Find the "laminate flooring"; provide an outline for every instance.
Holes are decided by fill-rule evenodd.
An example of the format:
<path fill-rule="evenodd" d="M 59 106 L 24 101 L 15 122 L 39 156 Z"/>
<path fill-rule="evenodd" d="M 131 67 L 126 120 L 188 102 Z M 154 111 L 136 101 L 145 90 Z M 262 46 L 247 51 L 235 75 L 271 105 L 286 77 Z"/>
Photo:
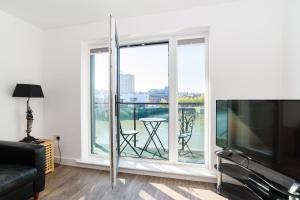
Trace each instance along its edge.
<path fill-rule="evenodd" d="M 119 175 L 117 187 L 113 190 L 111 189 L 109 172 L 91 169 L 80 168 L 61 165 L 55 169 L 55 172 L 51 173 L 46 176 L 46 187 L 44 191 L 40 193 L 40 200 L 174 200 L 222 200 L 226 199 L 214 193 L 214 184 L 198 182 L 173 179 L 157 177 L 137 175 L 121 173 Z"/>

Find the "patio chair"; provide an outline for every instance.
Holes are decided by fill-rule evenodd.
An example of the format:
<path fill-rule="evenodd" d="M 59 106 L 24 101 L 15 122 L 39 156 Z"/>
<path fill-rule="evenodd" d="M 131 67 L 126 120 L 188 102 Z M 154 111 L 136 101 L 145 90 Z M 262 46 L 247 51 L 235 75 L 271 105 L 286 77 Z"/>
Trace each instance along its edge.
<path fill-rule="evenodd" d="M 180 131 L 179 135 L 178 136 L 178 142 L 181 146 L 181 148 L 179 152 L 179 155 L 182 156 L 186 155 L 190 153 L 193 157 L 193 154 L 188 144 L 192 136 L 193 130 L 194 125 L 196 116 L 196 112 L 194 108 L 182 108 L 178 111 L 180 111 L 179 115 Z M 184 154 L 185 146 L 188 150 L 188 152 Z"/>
<path fill-rule="evenodd" d="M 130 130 L 124 131 L 123 132 L 122 127 L 120 123 L 120 135 L 122 136 L 123 140 L 121 144 L 120 145 L 120 154 L 122 153 L 127 146 L 128 145 L 129 145 L 131 149 L 135 152 L 138 157 L 140 157 L 140 155 L 136 150 L 134 146 L 133 147 L 131 143 L 130 143 L 132 139 L 136 138 L 136 135 L 140 132 L 136 130 Z"/>

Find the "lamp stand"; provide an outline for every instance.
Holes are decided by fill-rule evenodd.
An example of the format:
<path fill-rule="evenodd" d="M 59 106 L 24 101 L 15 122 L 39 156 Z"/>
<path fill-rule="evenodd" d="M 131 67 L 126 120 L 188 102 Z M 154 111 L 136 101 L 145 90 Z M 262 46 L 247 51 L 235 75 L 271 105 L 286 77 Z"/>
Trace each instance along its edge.
<path fill-rule="evenodd" d="M 33 112 L 31 108 L 29 103 L 30 99 L 31 98 L 28 98 L 27 103 L 26 120 L 27 118 L 27 128 L 25 132 L 26 132 L 27 136 L 28 137 L 24 137 L 20 142 L 31 143 L 38 143 L 37 140 L 39 139 L 37 139 L 32 136 L 30 136 L 31 128 L 32 130 L 33 118 L 33 114 L 32 114 Z"/>

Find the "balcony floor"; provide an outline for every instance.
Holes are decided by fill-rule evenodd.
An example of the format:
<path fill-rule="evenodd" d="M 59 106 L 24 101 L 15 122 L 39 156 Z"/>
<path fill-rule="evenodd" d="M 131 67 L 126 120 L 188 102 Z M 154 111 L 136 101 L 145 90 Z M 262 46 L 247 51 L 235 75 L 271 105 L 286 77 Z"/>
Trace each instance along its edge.
<path fill-rule="evenodd" d="M 164 160 L 168 160 L 168 150 L 167 148 L 165 153 L 162 149 L 159 149 L 160 153 L 161 153 L 162 157 L 160 157 L 156 149 L 152 147 L 149 147 L 148 150 L 143 152 L 143 153 L 140 158 L 128 145 L 121 154 L 121 157 L 125 157 L 138 158 L 147 159 Z M 198 151 L 192 150 L 192 153 L 190 152 L 186 149 L 185 151 L 179 150 L 178 151 L 179 158 L 178 161 L 180 162 L 198 164 L 204 164 L 204 152 L 202 151 Z M 108 155 L 109 151 L 109 149 L 108 145 L 101 145 L 97 144 L 94 149 L 96 154 L 104 155 Z M 135 150 L 140 154 L 142 150 L 142 148 L 140 147 L 136 147 Z"/>

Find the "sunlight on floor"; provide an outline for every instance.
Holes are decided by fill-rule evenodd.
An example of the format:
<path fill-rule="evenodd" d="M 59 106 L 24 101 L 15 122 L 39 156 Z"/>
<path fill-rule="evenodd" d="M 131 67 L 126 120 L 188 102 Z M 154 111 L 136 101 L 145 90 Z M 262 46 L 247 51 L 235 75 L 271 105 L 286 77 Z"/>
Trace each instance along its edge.
<path fill-rule="evenodd" d="M 189 199 L 185 197 L 179 193 L 170 188 L 163 184 L 153 183 L 149 183 L 153 186 L 171 198 L 177 200 L 187 200 Z"/>
<path fill-rule="evenodd" d="M 178 188 L 188 193 L 190 193 L 190 190 L 188 188 L 181 186 L 177 186 Z"/>
<path fill-rule="evenodd" d="M 203 196 L 207 197 L 206 198 L 206 199 L 221 200 L 225 200 L 225 198 L 210 190 L 205 189 L 195 188 L 192 187 L 190 193 L 191 191 L 194 195 L 195 194 L 200 197 Z"/>
<path fill-rule="evenodd" d="M 109 173 L 91 169 L 84 169 L 75 167 L 61 166 L 54 173 L 47 175 L 46 184 L 46 189 L 41 194 L 41 199 L 46 200 L 54 200 L 58 199 L 71 200 L 139 200 L 186 200 L 190 199 L 197 200 L 224 200 L 226 199 L 214 193 L 213 184 L 189 181 L 157 177 L 136 175 L 132 174 L 120 173 L 118 179 L 118 186 L 112 190 L 110 180 Z"/>
<path fill-rule="evenodd" d="M 95 190 L 96 186 L 97 185 L 93 185 L 90 190 L 90 192 L 93 192 Z"/>
<path fill-rule="evenodd" d="M 145 191 L 143 190 L 142 189 L 139 193 L 139 197 L 144 200 L 155 200 L 155 198 L 153 197 Z"/>
<path fill-rule="evenodd" d="M 120 178 L 117 179 L 123 184 L 126 184 L 126 179 Z"/>

